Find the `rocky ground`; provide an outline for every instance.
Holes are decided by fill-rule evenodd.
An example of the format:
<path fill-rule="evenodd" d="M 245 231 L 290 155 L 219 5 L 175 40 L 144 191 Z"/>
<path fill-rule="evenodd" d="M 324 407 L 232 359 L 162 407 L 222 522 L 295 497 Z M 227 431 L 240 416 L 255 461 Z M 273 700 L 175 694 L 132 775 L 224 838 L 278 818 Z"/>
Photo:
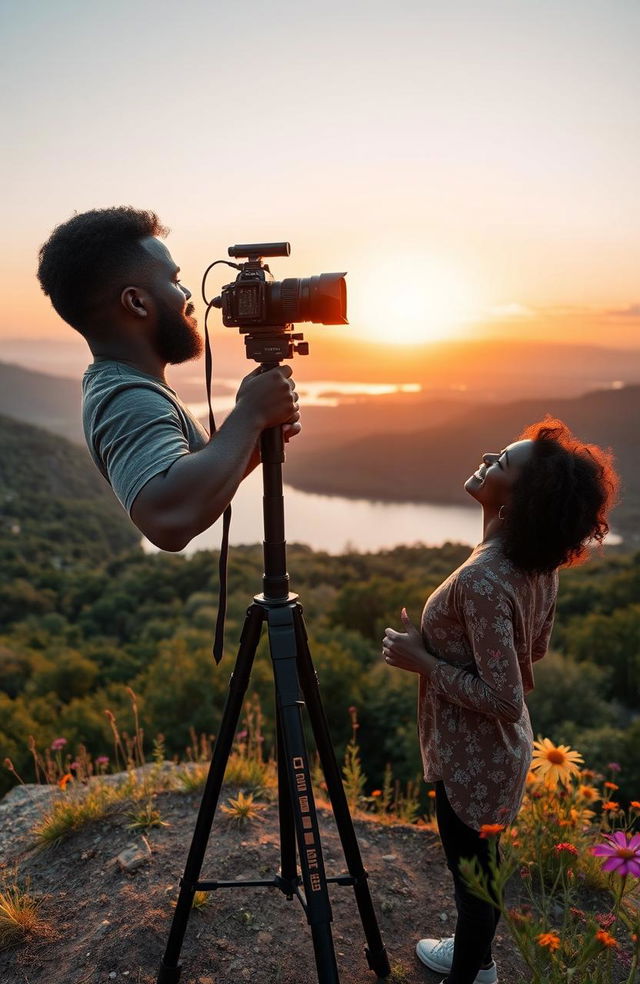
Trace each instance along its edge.
<path fill-rule="evenodd" d="M 126 815 L 122 810 L 75 833 L 58 847 L 34 852 L 29 831 L 51 796 L 47 787 L 27 786 L 14 789 L 0 804 L 0 874 L 7 875 L 17 868 L 22 884 L 28 878 L 32 893 L 41 898 L 42 928 L 24 944 L 0 953 L 1 984 L 91 984 L 113 981 L 131 984 L 153 984 L 164 949 L 199 803 L 199 793 L 160 792 L 155 803 L 167 825 L 140 834 L 128 829 Z M 191 913 L 182 953 L 182 984 L 230 984 L 245 980 L 269 984 L 312 984 L 318 980 L 309 928 L 299 901 L 287 901 L 278 889 L 236 888 L 209 893 L 207 905 Z M 421 936 L 453 935 L 454 911 L 449 878 L 436 834 L 422 827 L 382 825 L 370 819 L 354 820 L 380 926 L 392 968 L 391 984 L 436 984 L 442 977 L 429 972 L 415 958 L 415 941 Z M 270 878 L 279 868 L 278 804 L 271 802 L 263 812 L 263 821 L 239 828 L 217 815 L 201 877 L 212 879 Z M 330 886 L 334 937 L 341 984 L 363 984 L 377 980 L 365 962 L 363 929 L 351 887 Z M 528 976 L 508 937 L 499 931 L 494 947 L 502 984 L 524 984 Z M 330 809 L 319 809 L 327 875 L 341 874 L 347 869 Z"/>

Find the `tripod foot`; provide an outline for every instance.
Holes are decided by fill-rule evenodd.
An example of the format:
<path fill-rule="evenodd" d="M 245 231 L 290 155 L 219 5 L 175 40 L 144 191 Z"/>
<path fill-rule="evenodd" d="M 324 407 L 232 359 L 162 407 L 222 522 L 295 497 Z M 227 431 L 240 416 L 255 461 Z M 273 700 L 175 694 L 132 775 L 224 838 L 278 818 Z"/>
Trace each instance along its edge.
<path fill-rule="evenodd" d="M 163 961 L 160 967 L 157 979 L 157 984 L 178 984 L 182 969 L 181 964 L 179 964 L 173 967 L 166 966 Z"/>
<path fill-rule="evenodd" d="M 386 950 L 383 946 L 380 950 L 372 951 L 368 948 L 364 948 L 369 968 L 377 974 L 378 978 L 383 978 L 389 976 L 391 970 Z"/>

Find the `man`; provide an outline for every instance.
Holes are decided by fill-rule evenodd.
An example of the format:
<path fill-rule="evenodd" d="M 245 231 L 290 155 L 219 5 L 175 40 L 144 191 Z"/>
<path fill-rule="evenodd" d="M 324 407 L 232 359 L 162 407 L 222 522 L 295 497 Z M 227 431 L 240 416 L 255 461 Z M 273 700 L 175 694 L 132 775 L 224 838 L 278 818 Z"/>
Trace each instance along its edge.
<path fill-rule="evenodd" d="M 242 380 L 233 409 L 217 433 L 209 436 L 165 381 L 165 366 L 195 359 L 203 350 L 189 290 L 178 279 L 179 270 L 162 240 L 168 233 L 154 213 L 123 206 L 80 213 L 56 228 L 40 250 L 38 276 L 42 288 L 61 317 L 84 336 L 94 357 L 83 378 L 83 422 L 87 443 L 93 459 L 140 531 L 159 548 L 177 552 L 220 517 L 244 477 L 259 463 L 258 440 L 263 429 L 283 425 L 285 441 L 300 431 L 297 397 L 289 366 L 281 366 L 262 373 L 258 368 Z"/>

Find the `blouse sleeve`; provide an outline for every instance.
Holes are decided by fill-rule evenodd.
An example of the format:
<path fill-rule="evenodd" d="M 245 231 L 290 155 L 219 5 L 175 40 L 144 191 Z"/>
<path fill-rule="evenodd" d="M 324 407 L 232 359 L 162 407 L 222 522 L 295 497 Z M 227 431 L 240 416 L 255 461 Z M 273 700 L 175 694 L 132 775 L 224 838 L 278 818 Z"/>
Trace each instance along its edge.
<path fill-rule="evenodd" d="M 546 655 L 553 627 L 556 608 L 556 604 L 554 600 L 538 635 L 535 639 L 532 648 L 532 663 L 541 659 Z"/>
<path fill-rule="evenodd" d="M 454 666 L 444 661 L 438 662 L 430 677 L 431 685 L 441 697 L 451 702 L 505 722 L 517 722 L 524 710 L 524 698 L 521 672 L 514 643 L 513 620 L 513 601 L 501 585 L 490 578 L 460 579 L 456 587 L 455 603 L 458 615 L 473 652 L 474 666 L 471 670 Z"/>

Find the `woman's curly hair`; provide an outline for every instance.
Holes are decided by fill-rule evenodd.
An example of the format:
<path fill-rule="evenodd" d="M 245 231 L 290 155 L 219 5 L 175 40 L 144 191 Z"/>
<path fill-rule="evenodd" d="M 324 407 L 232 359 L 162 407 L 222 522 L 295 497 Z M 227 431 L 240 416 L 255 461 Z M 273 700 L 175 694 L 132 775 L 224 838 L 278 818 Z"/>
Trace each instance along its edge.
<path fill-rule="evenodd" d="M 125 278 L 145 261 L 146 255 L 139 242 L 147 236 L 165 236 L 169 230 L 162 225 L 154 212 L 135 209 L 129 206 L 119 206 L 76 214 L 71 219 L 55 228 L 49 239 L 40 249 L 37 275 L 43 291 L 50 299 L 55 310 L 68 323 L 82 333 L 90 312 L 103 301 L 103 292 Z"/>
<path fill-rule="evenodd" d="M 612 451 L 580 442 L 563 422 L 549 416 L 542 421 L 525 428 L 518 440 L 534 440 L 533 453 L 514 484 L 502 532 L 506 556 L 519 567 L 530 572 L 550 572 L 563 565 L 570 566 L 581 562 L 587 556 L 587 545 L 593 541 L 601 544 L 609 529 L 607 515 L 617 498 L 620 480 L 613 466 Z"/>

